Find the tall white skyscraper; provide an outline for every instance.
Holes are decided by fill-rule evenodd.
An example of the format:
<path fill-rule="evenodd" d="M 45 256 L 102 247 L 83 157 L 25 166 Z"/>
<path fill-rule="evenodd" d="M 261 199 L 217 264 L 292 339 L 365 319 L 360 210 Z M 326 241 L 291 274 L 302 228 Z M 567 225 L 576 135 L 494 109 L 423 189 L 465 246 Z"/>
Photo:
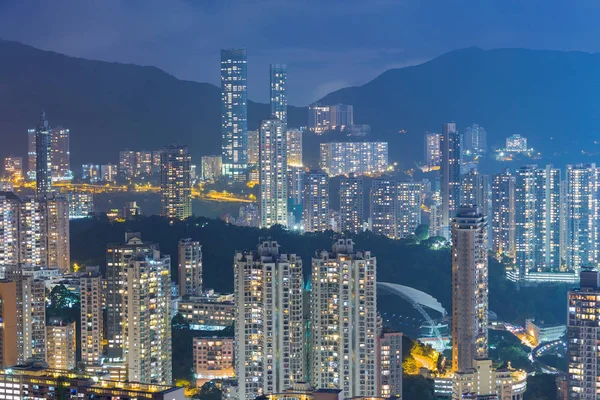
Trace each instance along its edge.
<path fill-rule="evenodd" d="M 247 135 L 247 58 L 246 49 L 228 49 L 221 51 L 221 121 L 222 143 L 222 161 L 223 175 L 237 182 L 243 182 L 246 178 L 246 170 L 248 162 Z"/>
<path fill-rule="evenodd" d="M 202 253 L 200 243 L 189 238 L 179 240 L 178 249 L 178 270 L 179 292 L 179 296 L 201 296 L 203 284 L 202 277 Z"/>
<path fill-rule="evenodd" d="M 578 273 L 581 268 L 598 266 L 600 261 L 600 169 L 594 164 L 579 164 L 577 165 L 568 165 L 566 172 L 566 259 L 567 269 Z"/>
<path fill-rule="evenodd" d="M 600 327 L 598 323 L 600 316 L 600 274 L 597 270 L 582 269 L 580 275 L 580 288 L 568 291 L 568 313 L 567 328 L 568 348 L 567 352 L 568 368 L 567 382 L 569 399 L 586 400 L 600 400 L 600 356 L 598 352 L 598 342 L 600 338 Z"/>
<path fill-rule="evenodd" d="M 303 193 L 303 215 L 304 231 L 311 232 L 327 231 L 329 224 L 329 179 L 326 173 L 312 171 L 304 174 Z"/>
<path fill-rule="evenodd" d="M 294 167 L 301 167 L 303 164 L 303 147 L 303 139 L 302 141 L 303 136 L 302 132 L 298 129 L 287 129 L 287 151 L 288 165 Z"/>
<path fill-rule="evenodd" d="M 106 325 L 108 346 L 107 351 L 108 358 L 112 360 L 122 360 L 125 336 L 124 335 L 126 320 L 124 316 L 125 312 L 124 294 L 126 289 L 124 285 L 126 277 L 126 269 L 133 260 L 139 259 L 143 260 L 154 257 L 154 253 L 159 253 L 159 249 L 158 244 L 154 243 L 142 242 L 140 232 L 126 232 L 125 237 L 125 243 L 121 244 L 107 244 L 106 263 L 106 285 L 105 292 L 107 315 L 107 321 Z"/>
<path fill-rule="evenodd" d="M 102 347 L 104 322 L 103 321 L 102 300 L 102 278 L 97 267 L 87 267 L 84 275 L 80 277 L 80 298 L 81 316 L 80 320 L 81 334 L 81 361 L 89 366 L 100 365 L 102 360 L 103 346 Z"/>
<path fill-rule="evenodd" d="M 362 231 L 364 220 L 364 203 L 363 178 L 342 178 L 340 181 L 340 208 L 341 232 L 346 232 L 357 233 Z"/>
<path fill-rule="evenodd" d="M 310 374 L 312 386 L 319 388 L 342 388 L 344 398 L 360 396 L 376 396 L 378 387 L 377 318 L 376 258 L 368 251 L 354 251 L 354 242 L 349 239 L 339 239 L 334 243 L 332 252 L 324 251 L 317 253 L 312 262 L 310 309 L 310 323 L 311 329 L 309 353 L 311 370 Z"/>
<path fill-rule="evenodd" d="M 191 180 L 191 158 L 187 146 L 175 144 L 174 145 L 165 147 L 161 155 L 161 215 L 168 218 L 186 219 L 192 215 Z"/>
<path fill-rule="evenodd" d="M 524 279 L 531 270 L 538 271 L 558 270 L 561 264 L 560 251 L 560 170 L 548 166 L 540 170 L 535 164 L 519 168 L 515 175 L 515 249 L 516 265 L 520 278 Z"/>
<path fill-rule="evenodd" d="M 454 372 L 465 373 L 474 368 L 474 360 L 487 358 L 488 350 L 488 272 L 487 249 L 487 224 L 486 217 L 476 208 L 460 208 L 452 223 L 452 284 L 453 290 L 452 309 L 452 368 Z"/>
<path fill-rule="evenodd" d="M 437 133 L 426 132 L 425 137 L 425 165 L 431 168 L 435 167 L 439 167 L 441 162 L 441 150 L 440 145 L 441 135 Z"/>
<path fill-rule="evenodd" d="M 397 185 L 396 212 L 396 233 L 395 235 L 397 239 L 402 239 L 414 234 L 416 229 L 421 223 L 422 186 L 420 183 L 400 182 Z"/>
<path fill-rule="evenodd" d="M 288 102 L 287 97 L 287 66 L 284 64 L 270 64 L 270 94 L 271 116 L 281 121 L 286 132 L 287 130 L 287 106 Z"/>
<path fill-rule="evenodd" d="M 492 183 L 492 250 L 497 257 L 506 256 L 514 259 L 515 251 L 515 176 L 506 171 L 496 175 L 494 175 Z"/>
<path fill-rule="evenodd" d="M 302 261 L 295 254 L 281 254 L 276 241 L 264 240 L 258 247 L 257 252 L 236 253 L 234 260 L 235 329 L 236 374 L 238 381 L 238 400 L 252 400 L 261 394 L 278 393 L 290 387 L 295 383 L 305 381 L 306 369 L 304 345 L 303 292 Z"/>
<path fill-rule="evenodd" d="M 123 353 L 127 367 L 128 379 L 133 382 L 150 383 L 155 383 L 166 385 L 172 384 L 172 371 L 171 314 L 170 310 L 171 300 L 170 257 L 166 255 L 161 255 L 159 251 L 155 251 L 142 257 L 131 258 L 123 271 L 123 326 Z"/>
<path fill-rule="evenodd" d="M 443 236 L 449 239 L 450 229 L 450 221 L 458 207 L 460 192 L 460 170 L 461 156 L 460 136 L 456 128 L 456 123 L 444 123 L 442 129 L 442 135 L 440 140 L 441 154 L 440 177 L 440 187 L 442 202 L 442 226 Z"/>
<path fill-rule="evenodd" d="M 260 128 L 260 156 L 259 173 L 260 197 L 261 227 L 268 228 L 277 224 L 287 227 L 288 217 L 287 142 L 286 133 L 283 123 L 280 120 L 272 118 L 262 121 Z"/>

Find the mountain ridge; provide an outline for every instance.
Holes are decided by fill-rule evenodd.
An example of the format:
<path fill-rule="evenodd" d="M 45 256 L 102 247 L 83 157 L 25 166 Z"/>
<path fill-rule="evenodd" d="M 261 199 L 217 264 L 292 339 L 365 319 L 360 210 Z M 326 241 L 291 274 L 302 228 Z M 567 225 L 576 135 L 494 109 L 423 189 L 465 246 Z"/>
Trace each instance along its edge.
<path fill-rule="evenodd" d="M 600 147 L 594 140 L 600 128 L 596 110 L 600 109 L 600 54 L 570 51 L 515 49 L 483 49 L 471 47 L 448 52 L 419 65 L 387 70 L 363 85 L 337 90 L 317 101 L 324 104 L 342 103 L 354 105 L 356 123 L 373 125 L 372 138 L 390 142 L 390 159 L 409 169 L 422 159 L 424 130 L 440 132 L 442 122 L 456 121 L 460 130 L 477 122 L 488 130 L 488 142 L 494 147 L 502 146 L 505 137 L 517 132 L 528 137 L 532 146 L 547 155 L 566 154 L 577 162 L 583 149 L 598 152 Z M 121 149 L 157 149 L 174 141 L 188 144 L 195 163 L 200 164 L 199 155 L 220 154 L 220 88 L 211 84 L 179 79 L 155 67 L 79 58 L 14 42 L 0 40 L 0 138 L 0 158 L 12 154 L 26 157 L 26 131 L 37 123 L 41 109 L 45 110 L 52 126 L 63 125 L 71 130 L 72 169 L 77 172 L 82 163 L 116 162 Z M 260 120 L 270 116 L 270 105 L 248 101 L 249 129 L 256 129 Z M 301 126 L 307 124 L 307 107 L 289 106 L 289 126 Z"/>

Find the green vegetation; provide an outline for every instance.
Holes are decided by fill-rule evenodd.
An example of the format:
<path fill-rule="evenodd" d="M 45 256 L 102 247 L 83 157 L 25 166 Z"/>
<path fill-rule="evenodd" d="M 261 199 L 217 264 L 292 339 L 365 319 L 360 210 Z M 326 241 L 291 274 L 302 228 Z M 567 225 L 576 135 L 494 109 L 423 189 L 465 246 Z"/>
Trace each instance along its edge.
<path fill-rule="evenodd" d="M 518 369 L 522 369 L 530 371 L 533 370 L 532 365 L 528 358 L 529 348 L 521 344 L 519 339 L 508 331 L 490 330 L 489 333 L 489 343 L 490 347 L 489 352 L 489 357 L 496 363 L 500 365 L 506 365 L 509 361 L 512 367 Z"/>
<path fill-rule="evenodd" d="M 405 375 L 403 378 L 403 400 L 435 400 L 434 391 L 434 387 L 433 380 L 427 379 L 420 375 Z"/>
<path fill-rule="evenodd" d="M 528 377 L 527 382 L 527 390 L 524 395 L 524 400 L 558 400 L 558 395 L 556 381 L 555 382 L 556 376 L 548 374 L 536 374 Z"/>

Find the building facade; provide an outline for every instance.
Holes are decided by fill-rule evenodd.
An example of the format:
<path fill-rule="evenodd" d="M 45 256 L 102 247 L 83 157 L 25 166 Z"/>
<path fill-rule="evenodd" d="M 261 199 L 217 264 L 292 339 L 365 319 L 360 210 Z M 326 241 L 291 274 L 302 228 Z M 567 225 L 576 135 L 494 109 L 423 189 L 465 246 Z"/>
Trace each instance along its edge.
<path fill-rule="evenodd" d="M 340 222 L 341 220 L 340 232 L 346 232 L 357 233 L 363 231 L 364 215 L 364 201 L 363 178 L 342 178 L 340 181 Z"/>
<path fill-rule="evenodd" d="M 277 242 L 266 240 L 259 244 L 257 252 L 236 253 L 234 260 L 235 334 L 236 374 L 238 381 L 238 399 L 243 400 L 251 400 L 260 395 L 279 392 L 289 387 L 295 382 L 305 381 L 306 367 L 304 347 L 305 340 L 303 310 L 303 291 L 302 260 L 293 254 L 281 254 Z"/>
<path fill-rule="evenodd" d="M 102 346 L 104 327 L 104 322 L 102 306 L 102 278 L 98 267 L 88 267 L 79 280 L 80 303 L 81 313 L 80 323 L 81 329 L 80 341 L 81 345 L 81 361 L 87 366 L 96 366 L 101 364 L 103 352 L 103 346 Z"/>
<path fill-rule="evenodd" d="M 260 196 L 261 228 L 268 228 L 276 224 L 284 226 L 288 226 L 288 195 L 287 138 L 284 124 L 280 119 L 272 119 L 263 120 L 260 127 L 260 153 L 259 174 Z"/>
<path fill-rule="evenodd" d="M 47 360 L 49 368 L 65 370 L 71 370 L 75 368 L 76 364 L 75 352 L 76 346 L 76 333 L 75 322 L 68 323 L 60 319 L 51 319 L 46 328 L 47 332 Z"/>
<path fill-rule="evenodd" d="M 598 323 L 600 319 L 600 275 L 598 271 L 594 270 L 583 269 L 580 274 L 580 288 L 568 291 L 567 348 L 568 373 L 567 377 L 568 393 L 568 399 L 595 400 L 600 399 L 600 356 L 598 352 L 598 342 L 600 338 L 600 327 Z"/>
<path fill-rule="evenodd" d="M 23 173 L 23 161 L 22 157 L 17 157 L 11 156 L 4 159 L 4 177 L 9 180 L 14 181 L 18 181 L 22 180 L 24 176 Z"/>
<path fill-rule="evenodd" d="M 270 96 L 271 116 L 281 121 L 284 128 L 284 132 L 287 131 L 287 106 L 288 102 L 287 97 L 287 66 L 284 64 L 270 64 Z"/>
<path fill-rule="evenodd" d="M 168 218 L 185 219 L 192 215 L 191 181 L 190 168 L 191 157 L 186 146 L 175 144 L 165 148 L 161 155 L 161 215 Z"/>
<path fill-rule="evenodd" d="M 298 129 L 287 129 L 287 156 L 288 166 L 297 167 L 301 167 L 303 164 L 303 133 Z"/>
<path fill-rule="evenodd" d="M 400 332 L 387 332 L 378 337 L 378 352 L 380 359 L 379 363 L 380 367 L 379 374 L 380 378 L 378 395 L 385 398 L 393 397 L 398 398 L 402 398 L 402 386 L 403 380 L 402 359 L 403 355 L 402 350 L 402 342 L 403 334 Z"/>
<path fill-rule="evenodd" d="M 388 164 L 388 142 L 332 142 L 320 144 L 320 167 L 331 177 L 341 175 L 347 175 L 351 174 L 360 175 L 378 175 L 386 171 Z"/>
<path fill-rule="evenodd" d="M 44 199 L 51 193 L 52 189 L 51 157 L 50 136 L 50 127 L 44 111 L 42 113 L 39 124 L 35 131 L 36 167 L 36 197 L 39 199 Z"/>
<path fill-rule="evenodd" d="M 211 156 L 204 156 L 201 158 L 202 178 L 204 180 L 215 180 L 219 178 L 222 174 L 222 157 L 219 155 L 215 155 Z"/>
<path fill-rule="evenodd" d="M 203 338 L 195 337 L 193 340 L 193 358 L 194 374 L 196 378 L 196 385 L 201 387 L 203 383 L 215 379 L 232 379 L 234 376 L 234 338 Z"/>
<path fill-rule="evenodd" d="M 515 255 L 515 176 L 508 171 L 493 176 L 492 183 L 492 250 L 498 258 L 505 256 L 514 259 Z"/>
<path fill-rule="evenodd" d="M 203 285 L 202 276 L 202 252 L 200 243 L 189 238 L 179 240 L 178 249 L 178 264 L 179 296 L 201 296 Z"/>
<path fill-rule="evenodd" d="M 327 230 L 329 225 L 329 179 L 326 173 L 312 171 L 304 174 L 303 187 L 303 199 L 302 203 L 303 211 L 303 224 L 305 232 L 322 232 Z"/>
<path fill-rule="evenodd" d="M 311 333 L 309 343 L 309 358 L 311 383 L 314 387 L 328 389 L 342 389 L 344 398 L 363 396 L 376 396 L 379 385 L 377 343 L 377 311 L 376 260 L 369 251 L 355 251 L 353 241 L 349 239 L 339 239 L 334 243 L 332 252 L 324 251 L 317 253 L 312 262 L 310 306 L 310 319 Z"/>
<path fill-rule="evenodd" d="M 425 137 L 425 165 L 430 168 L 439 167 L 441 162 L 441 150 L 440 146 L 441 140 L 441 135 L 438 133 L 434 133 L 426 132 Z"/>
<path fill-rule="evenodd" d="M 456 128 L 456 123 L 444 123 L 442 127 L 442 135 L 440 139 L 441 154 L 440 177 L 440 186 L 442 205 L 442 226 L 443 236 L 450 238 L 450 222 L 458 207 L 460 192 L 460 169 L 461 159 L 460 136 Z"/>
<path fill-rule="evenodd" d="M 221 51 L 221 121 L 222 143 L 222 174 L 231 179 L 238 182 L 244 182 L 248 160 L 247 137 L 247 58 L 246 49 L 228 49 Z"/>
<path fill-rule="evenodd" d="M 69 140 L 70 130 L 62 127 L 57 127 L 50 130 L 50 148 L 51 180 L 56 181 L 70 180 L 73 178 L 70 166 L 70 147 Z"/>

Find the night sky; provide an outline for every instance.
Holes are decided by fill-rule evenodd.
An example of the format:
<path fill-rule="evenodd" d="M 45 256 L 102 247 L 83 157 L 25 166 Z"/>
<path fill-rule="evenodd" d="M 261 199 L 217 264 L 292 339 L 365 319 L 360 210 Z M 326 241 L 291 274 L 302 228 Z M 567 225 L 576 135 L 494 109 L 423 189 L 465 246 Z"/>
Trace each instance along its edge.
<path fill-rule="evenodd" d="M 219 49 L 231 47 L 247 47 L 249 62 L 249 95 L 253 100 L 268 101 L 268 63 L 279 62 L 288 64 L 289 94 L 290 104 L 299 105 L 307 104 L 336 89 L 365 83 L 387 69 L 421 63 L 450 50 L 473 46 L 485 48 L 512 47 L 600 52 L 600 2 L 596 0 L 464 0 L 405 0 L 237 0 L 121 0 L 72 0 L 0 0 L 0 38 L 19 41 L 40 48 L 86 58 L 156 66 L 182 79 L 219 84 Z"/>

